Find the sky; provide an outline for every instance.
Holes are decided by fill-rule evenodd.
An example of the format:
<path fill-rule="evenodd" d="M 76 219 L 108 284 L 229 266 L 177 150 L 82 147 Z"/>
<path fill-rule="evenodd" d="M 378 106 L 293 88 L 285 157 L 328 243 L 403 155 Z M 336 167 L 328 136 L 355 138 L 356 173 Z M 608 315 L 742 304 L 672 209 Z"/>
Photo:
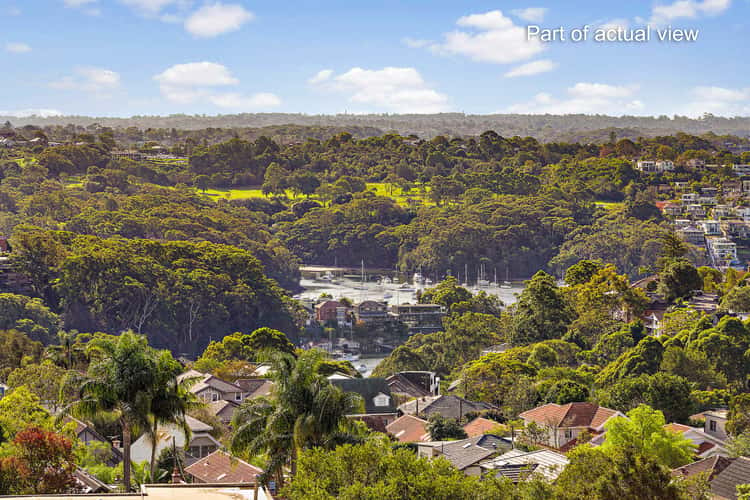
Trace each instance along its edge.
<path fill-rule="evenodd" d="M 646 0 L 612 1 L 590 0 L 489 1 L 399 0 L 0 0 L 0 115 L 54 114 L 100 116 L 164 115 L 176 113 L 213 115 L 248 112 L 283 112 L 312 114 L 465 112 L 470 114 L 521 113 L 698 116 L 708 113 L 725 116 L 750 116 L 750 0 Z M 650 42 L 593 40 L 597 29 L 623 39 L 643 29 L 651 30 Z M 670 29 L 695 30 L 696 41 L 658 41 L 658 32 Z M 566 40 L 550 40 L 548 31 L 562 27 Z M 588 26 L 587 40 L 571 41 L 573 34 Z"/>

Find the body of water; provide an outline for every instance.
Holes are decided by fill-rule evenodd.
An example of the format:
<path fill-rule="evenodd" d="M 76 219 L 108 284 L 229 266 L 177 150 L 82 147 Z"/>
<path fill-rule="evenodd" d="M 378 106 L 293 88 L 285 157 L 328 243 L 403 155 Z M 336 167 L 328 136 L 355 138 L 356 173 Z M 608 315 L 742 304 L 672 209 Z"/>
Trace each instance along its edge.
<path fill-rule="evenodd" d="M 415 283 L 413 277 L 407 277 L 401 276 L 392 271 L 386 271 L 375 269 L 364 269 L 364 273 L 352 269 L 313 267 L 302 267 L 302 278 L 299 285 L 305 290 L 296 297 L 307 300 L 314 300 L 319 298 L 321 294 L 327 294 L 336 299 L 347 297 L 356 303 L 368 300 L 386 302 L 391 305 L 398 304 L 416 303 L 416 291 L 434 287 L 437 283 L 427 282 L 419 282 Z M 498 296 L 504 304 L 508 305 L 517 301 L 517 294 L 521 293 L 524 288 L 524 282 L 513 282 L 507 287 L 487 285 L 481 286 L 470 285 L 466 287 L 473 293 L 477 293 L 481 290 L 489 294 Z"/>

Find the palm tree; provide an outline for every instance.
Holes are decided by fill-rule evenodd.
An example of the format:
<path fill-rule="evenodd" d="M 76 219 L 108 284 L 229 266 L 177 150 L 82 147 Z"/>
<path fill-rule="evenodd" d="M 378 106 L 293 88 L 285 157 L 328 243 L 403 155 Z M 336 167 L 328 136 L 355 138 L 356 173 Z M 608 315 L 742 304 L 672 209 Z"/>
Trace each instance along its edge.
<path fill-rule="evenodd" d="M 88 344 L 93 359 L 80 390 L 80 399 L 67 409 L 85 418 L 108 415 L 118 420 L 122 430 L 123 460 L 123 483 L 127 492 L 131 490 L 131 471 L 130 448 L 133 434 L 139 430 L 148 428 L 154 382 L 157 371 L 157 360 L 145 337 L 131 332 L 124 333 L 118 337 L 98 336 Z"/>
<path fill-rule="evenodd" d="M 60 330 L 57 335 L 59 341 L 59 345 L 49 345 L 46 349 L 46 356 L 55 363 L 71 371 L 75 363 L 83 353 L 84 349 L 83 344 L 77 343 L 79 332 L 75 330 L 68 331 Z"/>
<path fill-rule="evenodd" d="M 159 355 L 151 398 L 150 407 L 149 424 L 145 431 L 151 444 L 150 477 L 154 478 L 156 470 L 156 451 L 159 440 L 159 425 L 168 424 L 175 424 L 185 435 L 187 444 L 190 439 L 190 429 L 185 419 L 187 412 L 203 405 L 189 389 L 196 381 L 196 377 L 179 379 L 178 376 L 182 370 L 181 365 L 174 359 L 169 351 L 162 351 Z"/>
<path fill-rule="evenodd" d="M 355 440 L 352 423 L 345 416 L 357 412 L 362 408 L 361 398 L 357 394 L 346 393 L 331 384 L 325 376 L 318 372 L 318 368 L 326 359 L 323 351 L 304 351 L 296 358 L 289 353 L 277 352 L 267 355 L 271 363 L 274 387 L 270 398 L 261 398 L 245 401 L 235 413 L 232 426 L 236 429 L 231 445 L 233 451 L 250 455 L 267 454 L 269 460 L 261 480 L 266 484 L 270 477 L 275 476 L 279 485 L 283 485 L 283 467 L 290 462 L 292 475 L 296 474 L 296 461 L 300 450 L 313 447 L 333 448 L 338 444 Z"/>

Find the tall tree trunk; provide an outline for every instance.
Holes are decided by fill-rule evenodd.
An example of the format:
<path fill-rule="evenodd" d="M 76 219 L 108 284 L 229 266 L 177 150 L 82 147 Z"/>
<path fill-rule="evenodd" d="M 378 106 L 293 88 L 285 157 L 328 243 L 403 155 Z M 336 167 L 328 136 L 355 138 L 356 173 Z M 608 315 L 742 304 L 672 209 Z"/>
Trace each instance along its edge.
<path fill-rule="evenodd" d="M 126 492 L 131 492 L 131 432 L 130 425 L 124 420 L 122 421 L 123 437 L 123 484 Z"/>
<path fill-rule="evenodd" d="M 158 422 L 155 418 L 154 421 L 152 430 L 153 434 L 151 440 L 151 450 L 150 473 L 150 482 L 155 484 L 156 455 L 156 451 L 158 439 Z"/>

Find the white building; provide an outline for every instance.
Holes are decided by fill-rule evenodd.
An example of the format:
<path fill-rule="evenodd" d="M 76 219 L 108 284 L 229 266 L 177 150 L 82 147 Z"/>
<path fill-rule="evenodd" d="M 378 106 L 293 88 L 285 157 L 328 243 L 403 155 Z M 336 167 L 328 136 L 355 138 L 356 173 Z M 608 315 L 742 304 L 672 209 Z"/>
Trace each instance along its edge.
<path fill-rule="evenodd" d="M 159 426 L 156 447 L 156 455 L 157 459 L 163 450 L 173 446 L 185 450 L 186 464 L 189 465 L 219 449 L 221 445 L 210 433 L 213 427 L 187 415 L 186 421 L 191 433 L 191 437 L 188 443 L 184 430 L 173 424 Z M 131 445 L 131 460 L 135 463 L 151 460 L 152 444 L 150 438 L 144 434 Z"/>
<path fill-rule="evenodd" d="M 674 171 L 675 167 L 673 162 L 669 160 L 659 160 L 655 161 L 651 160 L 641 160 L 636 163 L 636 170 L 646 173 L 661 173 Z"/>

